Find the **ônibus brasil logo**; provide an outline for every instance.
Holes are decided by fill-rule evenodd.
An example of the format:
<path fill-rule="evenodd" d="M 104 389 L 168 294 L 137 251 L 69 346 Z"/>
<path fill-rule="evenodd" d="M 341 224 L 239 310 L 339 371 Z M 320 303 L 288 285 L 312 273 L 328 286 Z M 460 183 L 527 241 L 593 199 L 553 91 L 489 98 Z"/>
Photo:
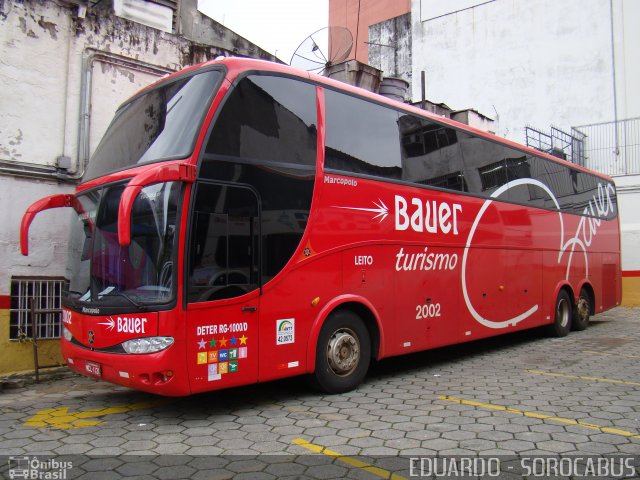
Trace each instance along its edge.
<path fill-rule="evenodd" d="M 483 317 L 475 308 L 469 296 L 467 284 L 467 269 L 469 253 L 476 232 L 489 206 L 512 188 L 524 185 L 543 190 L 552 201 L 557 211 L 559 230 L 559 251 L 557 261 L 558 265 L 567 257 L 565 279 L 569 280 L 574 254 L 583 254 L 587 277 L 589 272 L 588 250 L 597 234 L 602 220 L 615 213 L 615 206 L 612 199 L 615 195 L 615 189 L 611 183 L 598 183 L 597 190 L 583 210 L 583 214 L 573 235 L 566 233 L 564 219 L 559 202 L 547 185 L 533 178 L 522 178 L 507 183 L 496 190 L 485 200 L 471 223 L 464 248 L 460 270 L 462 292 L 467 309 L 476 321 L 487 327 L 496 329 L 514 326 L 534 314 L 540 307 L 536 304 L 510 319 L 498 321 Z M 412 230 L 416 232 L 437 233 L 448 235 L 459 235 L 460 231 L 458 227 L 463 208 L 461 204 L 432 200 L 424 200 L 414 197 L 408 200 L 400 194 L 394 197 L 394 230 L 399 231 Z M 371 220 L 381 224 L 391 213 L 385 202 L 379 198 L 368 207 L 334 206 L 334 208 L 365 212 L 372 215 Z M 406 268 L 406 258 L 402 248 L 397 256 L 399 261 L 405 258 L 405 267 L 401 268 L 396 264 L 396 270 L 431 270 L 423 265 L 430 265 L 426 247 L 424 254 L 420 253 L 413 257 L 408 263 L 414 267 L 418 265 L 424 268 Z M 457 253 L 452 253 L 442 257 L 437 265 L 455 267 L 457 263 Z"/>

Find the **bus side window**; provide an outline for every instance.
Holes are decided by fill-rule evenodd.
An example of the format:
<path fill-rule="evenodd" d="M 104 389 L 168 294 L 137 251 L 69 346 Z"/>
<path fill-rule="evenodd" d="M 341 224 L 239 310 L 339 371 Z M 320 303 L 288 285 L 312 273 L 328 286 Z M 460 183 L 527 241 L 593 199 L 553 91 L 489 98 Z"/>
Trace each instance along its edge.
<path fill-rule="evenodd" d="M 453 129 L 421 117 L 410 115 L 401 115 L 399 120 L 402 146 L 402 179 L 409 182 L 459 191 L 468 191 L 464 176 L 464 167 L 457 137 L 457 132 Z"/>
<path fill-rule="evenodd" d="M 469 191 L 480 194 L 485 197 L 489 197 L 498 189 L 510 182 L 521 179 L 539 179 L 545 184 L 545 172 L 532 156 L 528 155 L 523 152 L 510 148 L 480 137 L 474 137 L 465 133 L 459 133 L 460 141 L 470 187 Z M 505 192 L 501 192 L 500 199 L 522 205 L 537 207 L 548 207 L 548 194 L 542 189 L 531 182 L 512 186 Z"/>
<path fill-rule="evenodd" d="M 362 100 L 358 98 L 326 89 L 325 93 L 326 111 L 326 148 L 325 169 L 346 174 L 353 173 L 398 180 L 402 178 L 402 168 L 400 148 L 400 136 L 398 124 L 399 113 L 393 109 Z"/>
<path fill-rule="evenodd" d="M 248 75 L 240 80 L 228 94 L 207 141 L 199 174 L 201 179 L 251 185 L 259 197 L 261 213 L 261 280 L 263 285 L 277 275 L 291 259 L 302 238 L 310 212 L 315 177 L 317 141 L 317 123 L 316 88 L 313 84 L 286 77 L 266 75 Z"/>
<path fill-rule="evenodd" d="M 207 143 L 206 153 L 243 161 L 260 162 L 271 162 L 299 167 L 313 168 L 316 160 L 317 115 L 315 101 L 315 89 L 312 85 L 282 77 L 260 76 L 248 76 L 240 81 L 227 98 L 215 127 Z"/>
<path fill-rule="evenodd" d="M 190 302 L 208 301 L 240 296 L 258 288 L 259 281 L 257 240 L 258 236 L 258 206 L 256 197 L 250 189 L 202 183 L 197 185 L 189 260 L 189 285 L 188 298 Z"/>

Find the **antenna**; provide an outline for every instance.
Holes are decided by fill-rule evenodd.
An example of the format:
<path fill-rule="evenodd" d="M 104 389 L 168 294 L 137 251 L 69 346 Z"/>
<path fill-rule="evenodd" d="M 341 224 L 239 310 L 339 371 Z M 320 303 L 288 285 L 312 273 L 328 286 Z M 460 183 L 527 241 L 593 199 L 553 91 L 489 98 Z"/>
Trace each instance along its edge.
<path fill-rule="evenodd" d="M 315 73 L 322 74 L 325 69 L 332 65 L 342 62 L 347 59 L 352 48 L 353 44 L 353 38 L 351 32 L 345 27 L 340 27 L 332 26 L 330 27 L 325 27 L 313 33 L 303 40 L 294 53 L 290 62 L 291 66 Z"/>

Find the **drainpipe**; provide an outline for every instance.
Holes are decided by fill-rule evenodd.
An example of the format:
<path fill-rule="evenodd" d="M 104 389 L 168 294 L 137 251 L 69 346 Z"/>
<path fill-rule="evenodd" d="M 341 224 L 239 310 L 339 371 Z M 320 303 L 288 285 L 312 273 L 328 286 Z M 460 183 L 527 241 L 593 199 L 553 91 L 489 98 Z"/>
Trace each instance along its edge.
<path fill-rule="evenodd" d="M 617 156 L 620 154 L 618 136 L 619 135 L 618 128 L 617 94 L 616 75 L 615 45 L 614 16 L 613 0 L 610 0 L 610 15 L 611 37 L 612 74 L 613 92 L 614 114 L 615 144 L 614 154 Z M 626 171 L 626 165 L 625 167 L 625 173 Z"/>
<path fill-rule="evenodd" d="M 78 139 L 78 147 L 76 159 L 76 170 L 70 173 L 62 171 L 53 166 L 43 165 L 37 165 L 26 163 L 0 160 L 0 174 L 7 174 L 16 176 L 60 181 L 74 183 L 81 179 L 85 172 L 89 159 L 89 140 L 91 113 L 91 91 L 93 75 L 93 65 L 96 61 L 160 77 L 176 71 L 124 56 L 87 47 L 82 54 L 82 66 L 80 78 L 80 101 Z"/>
<path fill-rule="evenodd" d="M 78 152 L 76 164 L 77 170 L 70 176 L 75 180 L 80 179 L 83 175 L 89 160 L 89 155 L 90 147 L 89 143 L 91 112 L 91 90 L 93 75 L 93 64 L 97 61 L 115 66 L 153 75 L 160 77 L 175 72 L 174 70 L 158 66 L 128 57 L 108 52 L 87 48 L 83 53 L 83 58 L 81 78 L 80 111 L 78 138 Z"/>

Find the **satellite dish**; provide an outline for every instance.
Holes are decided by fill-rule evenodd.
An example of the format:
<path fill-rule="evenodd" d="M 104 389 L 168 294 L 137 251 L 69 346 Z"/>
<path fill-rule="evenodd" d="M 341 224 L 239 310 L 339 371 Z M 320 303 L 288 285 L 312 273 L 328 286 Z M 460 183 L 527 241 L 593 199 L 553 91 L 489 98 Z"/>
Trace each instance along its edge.
<path fill-rule="evenodd" d="M 322 74 L 327 67 L 342 62 L 347 59 L 353 45 L 353 38 L 351 33 L 348 28 L 332 26 L 330 27 L 325 27 L 308 36 L 297 48 L 292 57 L 290 63 L 291 66 L 315 73 Z"/>

